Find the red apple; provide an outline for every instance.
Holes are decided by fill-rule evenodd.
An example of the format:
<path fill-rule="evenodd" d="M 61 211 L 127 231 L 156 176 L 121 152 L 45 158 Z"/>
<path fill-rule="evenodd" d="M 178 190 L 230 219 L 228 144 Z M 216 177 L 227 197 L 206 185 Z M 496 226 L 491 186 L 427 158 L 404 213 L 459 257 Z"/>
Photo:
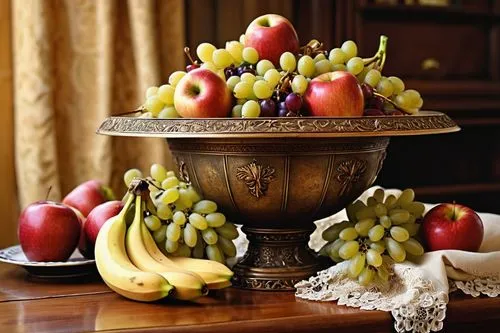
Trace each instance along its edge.
<path fill-rule="evenodd" d="M 102 203 L 114 199 L 114 196 L 110 188 L 104 185 L 98 180 L 89 180 L 79 185 L 66 195 L 62 202 L 67 205 L 68 205 L 77 209 L 85 216 L 87 216 L 93 208 Z"/>
<path fill-rule="evenodd" d="M 42 262 L 55 261 L 66 261 L 71 255 L 75 249 L 79 240 L 81 229 L 80 222 L 76 213 L 69 207 L 63 204 L 49 201 L 40 201 L 27 206 L 20 215 L 18 229 L 18 237 L 24 253 L 29 260 Z"/>
<path fill-rule="evenodd" d="M 281 54 L 288 51 L 297 54 L 299 50 L 299 41 L 298 36 L 292 24 L 284 17 L 274 14 L 267 14 L 257 18 L 250 23 L 245 33 L 245 46 L 255 48 L 259 55 L 259 59 L 268 59 L 277 67 L 279 67 L 279 61 Z"/>
<path fill-rule="evenodd" d="M 94 259 L 94 248 L 98 233 L 104 223 L 110 218 L 117 215 L 121 211 L 124 206 L 123 202 L 115 200 L 116 201 L 109 201 L 96 206 L 88 215 L 83 226 L 83 240 L 79 244 L 78 249 L 83 256 L 90 259 Z"/>
<path fill-rule="evenodd" d="M 325 73 L 315 78 L 309 83 L 308 87 L 303 96 L 306 108 L 312 116 L 339 117 L 355 117 L 363 115 L 364 105 L 364 99 L 362 91 L 355 76 L 345 71 L 334 71 L 336 72 Z"/>
<path fill-rule="evenodd" d="M 188 118 L 227 117 L 231 110 L 231 106 L 232 98 L 231 93 L 223 79 L 213 72 L 207 69 L 200 69 L 189 71 L 178 83 L 175 90 L 174 99 L 175 108 L 181 117 Z"/>
<path fill-rule="evenodd" d="M 469 251 L 478 251 L 482 241 L 484 232 L 482 220 L 474 210 L 463 205 L 452 203 L 445 203 L 433 207 L 424 217 L 422 226 L 423 234 L 427 246 L 430 251 L 450 249 Z"/>
<path fill-rule="evenodd" d="M 77 209 L 73 207 L 69 206 L 67 207 L 69 207 L 74 211 L 77 216 L 80 223 L 80 235 L 77 247 L 79 249 L 85 246 L 85 239 L 84 226 L 86 221 L 86 217 Z M 80 250 L 80 252 L 83 256 L 83 254 Z"/>

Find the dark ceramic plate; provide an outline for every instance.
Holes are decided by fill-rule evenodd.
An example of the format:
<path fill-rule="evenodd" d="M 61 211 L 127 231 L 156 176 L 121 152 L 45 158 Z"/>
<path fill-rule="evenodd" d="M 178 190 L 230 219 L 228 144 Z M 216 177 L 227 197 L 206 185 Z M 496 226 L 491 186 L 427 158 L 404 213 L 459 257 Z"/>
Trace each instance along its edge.
<path fill-rule="evenodd" d="M 60 278 L 82 276 L 92 274 L 96 272 L 95 260 L 86 259 L 76 250 L 66 262 L 37 262 L 29 261 L 24 254 L 20 245 L 10 247 L 0 250 L 0 261 L 21 266 L 27 270 L 33 276 L 41 278 Z"/>

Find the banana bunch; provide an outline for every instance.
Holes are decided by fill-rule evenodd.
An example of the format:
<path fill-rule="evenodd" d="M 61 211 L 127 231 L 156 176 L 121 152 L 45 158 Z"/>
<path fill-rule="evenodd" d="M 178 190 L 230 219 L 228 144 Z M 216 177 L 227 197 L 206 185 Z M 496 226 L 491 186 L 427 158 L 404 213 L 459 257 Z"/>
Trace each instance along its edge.
<path fill-rule="evenodd" d="M 139 301 L 154 301 L 169 296 L 181 300 L 192 300 L 207 294 L 210 289 L 221 289 L 231 285 L 230 280 L 234 273 L 223 264 L 209 260 L 180 257 L 170 258 L 164 255 L 156 244 L 144 221 L 144 214 L 148 189 L 148 183 L 143 180 L 137 180 L 131 184 L 124 207 L 118 215 L 109 219 L 102 227 L 97 238 L 95 248 L 95 258 L 98 271 L 105 282 L 111 289 L 127 298 Z M 135 203 L 133 220 L 127 231 L 126 215 Z"/>

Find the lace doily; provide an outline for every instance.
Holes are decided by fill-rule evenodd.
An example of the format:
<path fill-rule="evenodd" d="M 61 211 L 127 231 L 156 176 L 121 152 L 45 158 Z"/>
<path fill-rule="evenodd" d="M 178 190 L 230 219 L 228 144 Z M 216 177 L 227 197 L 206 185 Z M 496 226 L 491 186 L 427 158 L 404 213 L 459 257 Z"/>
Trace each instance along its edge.
<path fill-rule="evenodd" d="M 302 281 L 297 284 L 296 297 L 316 301 L 337 301 L 337 304 L 368 310 L 378 310 L 390 312 L 395 320 L 394 325 L 395 331 L 400 333 L 407 332 L 425 333 L 438 331 L 443 328 L 443 322 L 446 316 L 447 304 L 449 300 L 448 293 L 436 288 L 430 280 L 424 276 L 418 265 L 409 262 L 395 263 L 389 259 L 384 259 L 384 264 L 390 267 L 391 275 L 389 281 L 383 284 L 379 282 L 365 288 L 349 278 L 346 273 L 348 262 L 342 262 L 325 270 L 319 272 L 308 280 Z M 492 297 L 500 296 L 500 277 L 484 277 L 466 281 L 448 280 L 449 292 L 460 290 L 466 294 L 476 297 L 482 294 Z M 229 264 L 234 265 L 244 254 L 248 246 L 248 240 L 240 228 L 240 235 L 235 241 L 238 256 Z M 309 246 L 316 250 L 322 246 L 324 242 L 318 232 L 312 234 Z"/>
<path fill-rule="evenodd" d="M 500 293 L 500 278 L 496 277 L 492 277 L 490 278 L 479 278 L 467 281 L 461 281 L 449 280 L 450 292 L 456 290 L 460 290 L 464 293 L 471 296 L 476 297 L 480 296 L 481 294 L 486 295 L 490 297 L 497 297 Z"/>
<path fill-rule="evenodd" d="M 228 259 L 227 265 L 231 268 L 232 268 L 245 253 L 248 247 L 248 241 L 245 234 L 243 233 L 241 229 L 241 225 L 236 225 L 238 229 L 239 234 L 238 238 L 233 241 L 235 245 L 237 253 L 235 257 L 233 258 Z"/>
<path fill-rule="evenodd" d="M 343 262 L 320 272 L 306 281 L 302 281 L 296 285 L 296 296 L 305 299 L 319 301 L 336 301 L 340 305 L 356 307 L 366 310 L 375 310 L 390 311 L 395 319 L 395 328 L 397 332 L 427 332 L 441 330 L 445 316 L 448 297 L 446 293 L 436 291 L 431 282 L 423 278 L 415 268 L 402 264 L 395 264 L 387 262 L 392 268 L 392 274 L 388 282 L 383 284 L 374 284 L 365 288 L 349 278 L 346 273 L 348 262 Z"/>

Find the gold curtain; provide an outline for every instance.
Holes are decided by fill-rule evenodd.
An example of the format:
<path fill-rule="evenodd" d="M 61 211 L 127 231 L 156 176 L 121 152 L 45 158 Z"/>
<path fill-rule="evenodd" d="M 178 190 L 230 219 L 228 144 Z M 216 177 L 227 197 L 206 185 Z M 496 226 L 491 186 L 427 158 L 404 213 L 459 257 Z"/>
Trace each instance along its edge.
<path fill-rule="evenodd" d="M 0 133 L 0 151 L 1 155 L 0 164 L 0 172 L 3 176 L 1 183 L 0 200 L 0 212 L 2 212 L 2 221 L 0 221 L 0 245 L 2 248 L 16 242 L 16 221 L 18 212 L 17 207 L 15 178 L 14 167 L 14 149 L 12 99 L 12 81 L 13 75 L 12 71 L 11 38 L 11 25 L 10 4 L 10 0 L 0 0 L 0 110 L 0 124 L 1 128 Z"/>
<path fill-rule="evenodd" d="M 20 209 L 32 202 L 45 198 L 48 188 L 52 186 L 50 199 L 59 200 L 76 185 L 89 179 L 100 179 L 111 186 L 119 196 L 124 192 L 122 173 L 129 168 L 138 167 L 147 172 L 150 163 L 160 162 L 172 167 L 166 144 L 162 139 L 128 138 L 112 138 L 94 134 L 104 118 L 135 109 L 142 103 L 146 87 L 167 81 L 169 73 L 184 67 L 183 48 L 185 44 L 184 13 L 184 0 L 11 0 L 13 57 L 14 65 L 14 120 L 16 172 Z"/>

